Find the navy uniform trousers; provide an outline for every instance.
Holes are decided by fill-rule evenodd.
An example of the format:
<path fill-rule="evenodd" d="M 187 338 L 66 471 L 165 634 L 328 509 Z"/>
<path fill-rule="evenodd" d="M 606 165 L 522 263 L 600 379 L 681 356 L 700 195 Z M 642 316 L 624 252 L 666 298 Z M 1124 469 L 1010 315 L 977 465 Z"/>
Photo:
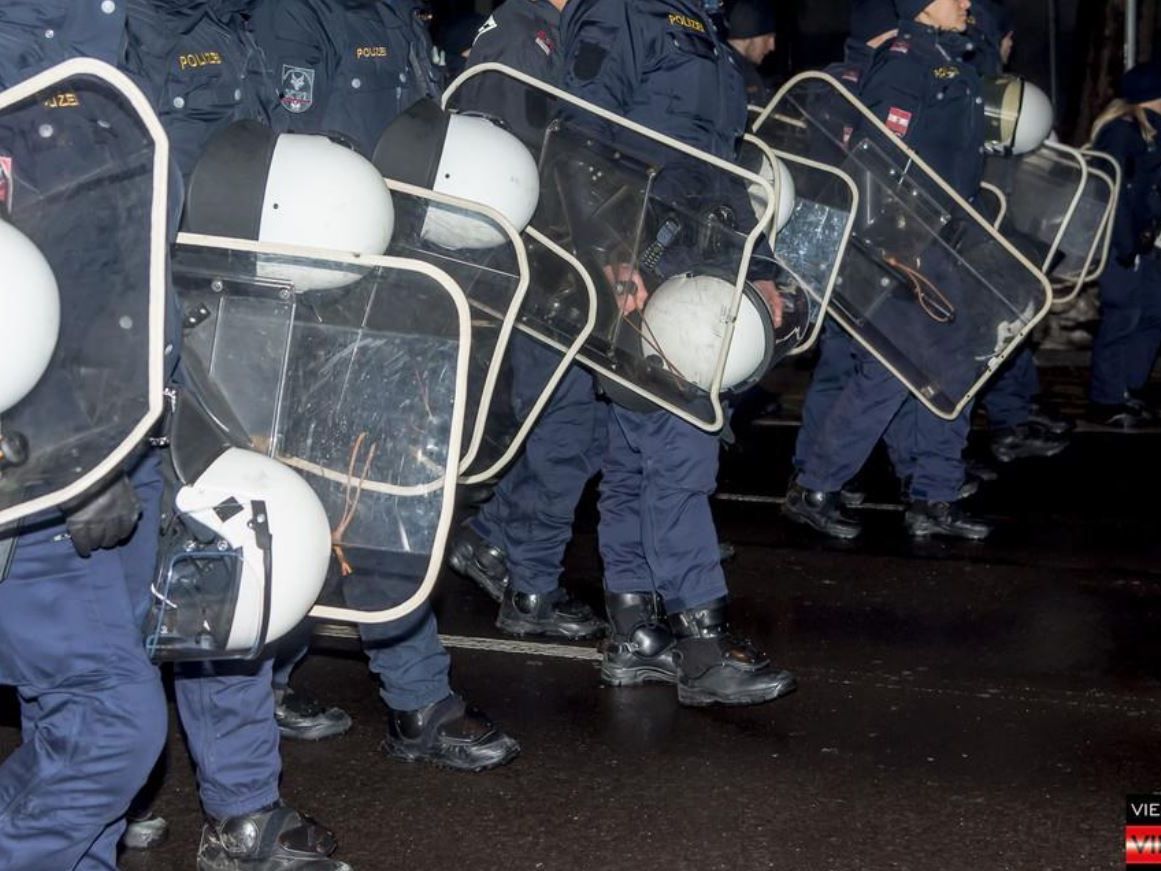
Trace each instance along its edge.
<path fill-rule="evenodd" d="M 1161 262 L 1154 253 L 1138 259 L 1135 268 L 1128 269 L 1111 259 L 1099 283 L 1101 315 L 1093 346 L 1090 397 L 1093 402 L 1114 405 L 1124 402 L 1128 391 L 1139 390 L 1147 383 L 1161 346 Z"/>
<path fill-rule="evenodd" d="M 156 557 L 162 484 L 156 455 L 139 462 L 131 477 L 144 512 L 135 533 L 123 546 L 79 557 L 59 516 L 30 523 L 18 538 L 9 575 L 0 585 L 0 683 L 16 686 L 21 702 L 23 744 L 0 765 L 0 867 L 10 871 L 116 870 L 116 845 L 124 829 L 124 814 L 158 758 L 166 738 L 167 706 L 158 672 L 145 653 L 142 633 Z"/>
<path fill-rule="evenodd" d="M 564 374 L 526 440 L 522 453 L 503 477 L 494 494 L 470 523 L 485 540 L 507 552 L 511 584 L 518 592 L 544 594 L 555 590 L 559 583 L 565 548 L 571 538 L 574 514 L 588 480 L 599 471 L 606 446 L 608 404 L 596 397 L 593 375 L 574 364 Z M 520 415 L 525 416 L 538 399 L 549 374 L 559 363 L 559 353 L 539 345 L 535 341 L 517 334 L 512 345 L 513 376 L 512 405 Z"/>

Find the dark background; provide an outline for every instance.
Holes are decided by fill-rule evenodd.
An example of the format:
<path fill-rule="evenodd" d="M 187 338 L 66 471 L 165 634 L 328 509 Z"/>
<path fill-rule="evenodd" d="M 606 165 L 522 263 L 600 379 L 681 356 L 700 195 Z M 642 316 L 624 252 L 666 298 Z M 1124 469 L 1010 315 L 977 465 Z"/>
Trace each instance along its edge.
<path fill-rule="evenodd" d="M 1067 142 L 1082 143 L 1092 119 L 1113 94 L 1116 81 L 1123 70 L 1122 53 L 1125 0 L 1007 0 L 1017 22 L 1013 71 L 1030 79 L 1056 98 L 1059 134 Z M 769 0 L 779 14 L 778 51 L 765 70 L 774 80 L 783 79 L 795 71 L 820 67 L 841 57 L 851 0 Z M 1159 0 L 1140 0 L 1140 57 L 1149 58 L 1156 39 Z M 437 22 L 474 6 L 469 0 L 432 0 Z M 476 11 L 486 13 L 499 3 L 493 0 L 475 0 Z M 1053 43 L 1048 36 L 1055 31 L 1055 77 L 1052 73 Z"/>

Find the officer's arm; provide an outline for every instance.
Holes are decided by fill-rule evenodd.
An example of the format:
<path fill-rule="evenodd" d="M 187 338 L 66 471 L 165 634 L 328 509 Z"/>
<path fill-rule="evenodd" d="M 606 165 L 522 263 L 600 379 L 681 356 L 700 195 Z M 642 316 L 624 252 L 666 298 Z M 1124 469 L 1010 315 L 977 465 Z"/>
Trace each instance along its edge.
<path fill-rule="evenodd" d="M 274 110 L 272 122 L 276 130 L 298 133 L 318 133 L 322 131 L 327 99 L 334 77 L 334 67 L 337 62 L 326 28 L 309 0 L 265 0 L 254 18 L 255 36 L 266 57 L 266 63 L 279 94 L 279 103 Z"/>

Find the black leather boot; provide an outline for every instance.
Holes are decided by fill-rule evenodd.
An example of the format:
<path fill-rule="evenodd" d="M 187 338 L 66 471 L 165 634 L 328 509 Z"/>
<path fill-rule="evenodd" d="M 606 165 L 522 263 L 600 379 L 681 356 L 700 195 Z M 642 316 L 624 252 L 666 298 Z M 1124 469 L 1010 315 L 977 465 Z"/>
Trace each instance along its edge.
<path fill-rule="evenodd" d="M 992 531 L 991 525 L 966 513 L 954 503 L 915 500 L 908 507 L 904 517 L 905 528 L 912 537 L 921 538 L 935 535 L 940 536 L 973 540 L 982 540 L 988 537 Z"/>
<path fill-rule="evenodd" d="M 996 430 L 991 436 L 990 448 L 993 455 L 1000 463 L 1007 463 L 1019 459 L 1037 457 L 1051 457 L 1063 451 L 1068 445 L 1068 438 L 1064 435 L 1056 434 L 1035 424 L 1027 423 L 1013 427 Z"/>
<path fill-rule="evenodd" d="M 388 723 L 388 734 L 381 747 L 389 756 L 407 762 L 424 761 L 443 767 L 462 771 L 479 772 L 503 765 L 513 760 L 521 752 L 518 743 L 495 726 L 481 711 L 469 706 L 455 693 L 444 699 L 414 711 L 391 711 Z"/>
<path fill-rule="evenodd" d="M 167 820 L 148 809 L 138 811 L 131 808 L 127 818 L 126 829 L 120 840 L 120 846 L 129 850 L 151 850 L 162 846 L 168 839 L 169 832 Z"/>
<path fill-rule="evenodd" d="M 454 571 L 473 580 L 497 603 L 501 602 L 509 579 L 506 552 L 484 540 L 468 523 L 461 525 L 449 550 L 448 563 Z"/>
<path fill-rule="evenodd" d="M 345 734 L 353 724 L 350 717 L 343 709 L 333 706 L 327 707 L 311 695 L 287 687 L 275 690 L 275 718 L 282 738 L 294 740 L 316 741 Z"/>
<path fill-rule="evenodd" d="M 330 858 L 338 844 L 332 832 L 309 817 L 279 803 L 273 806 L 248 814 L 207 822 L 203 828 L 197 859 L 197 871 L 286 871 L 290 869 L 306 871 L 351 871 L 351 867 L 344 862 Z"/>
<path fill-rule="evenodd" d="M 841 505 L 841 498 L 838 493 L 807 490 L 796 482 L 791 485 L 781 510 L 783 515 L 794 522 L 809 526 L 820 532 L 833 537 L 844 539 L 855 539 L 862 531 L 862 524 L 843 513 Z"/>
<path fill-rule="evenodd" d="M 562 588 L 543 594 L 522 593 L 510 588 L 505 591 L 496 625 L 505 633 L 519 637 L 532 636 L 548 637 L 576 640 L 594 638 L 604 634 L 606 626 L 587 605 L 573 598 Z"/>
<path fill-rule="evenodd" d="M 675 613 L 669 616 L 669 623 L 676 639 L 677 685 L 679 703 L 690 706 L 725 705 L 749 705 L 767 702 L 792 692 L 797 686 L 795 677 L 789 672 L 772 666 L 767 657 L 748 642 L 731 634 L 726 618 L 726 599 L 719 599 L 704 606 Z"/>
<path fill-rule="evenodd" d="M 606 604 L 611 630 L 601 667 L 601 682 L 611 686 L 637 686 L 651 682 L 672 684 L 677 682 L 678 671 L 674 656 L 676 642 L 672 633 L 660 616 L 656 595 L 649 593 L 606 593 Z"/>

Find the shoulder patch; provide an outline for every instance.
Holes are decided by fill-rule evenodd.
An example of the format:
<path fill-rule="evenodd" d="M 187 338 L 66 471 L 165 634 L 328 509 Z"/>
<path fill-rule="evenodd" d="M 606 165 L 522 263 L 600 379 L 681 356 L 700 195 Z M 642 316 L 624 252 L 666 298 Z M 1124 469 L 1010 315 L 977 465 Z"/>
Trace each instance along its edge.
<path fill-rule="evenodd" d="M 497 28 L 498 24 L 493 13 L 480 27 L 477 32 L 473 43 L 486 33 Z"/>
<path fill-rule="evenodd" d="M 0 212 L 10 215 L 12 206 L 13 176 L 13 158 L 9 156 L 0 156 Z"/>
<path fill-rule="evenodd" d="M 892 106 L 888 112 L 885 124 L 889 130 L 901 138 L 905 137 L 908 131 L 912 118 L 912 113 L 908 111 Z"/>
<path fill-rule="evenodd" d="M 889 50 L 891 52 L 899 54 L 908 54 L 911 46 L 909 40 L 903 38 L 899 38 L 893 41 Z"/>
<path fill-rule="evenodd" d="M 555 49 L 555 44 L 550 34 L 544 30 L 539 30 L 536 35 L 535 42 L 538 47 L 544 52 L 544 54 L 551 57 Z"/>
<path fill-rule="evenodd" d="M 857 67 L 848 67 L 841 73 L 840 80 L 854 83 L 858 83 L 861 78 L 861 70 Z"/>
<path fill-rule="evenodd" d="M 309 68 L 305 68 L 288 65 L 283 65 L 281 72 L 280 99 L 281 105 L 289 111 L 296 114 L 303 113 L 309 110 L 313 104 L 313 88 L 315 77 L 315 71 Z"/>

